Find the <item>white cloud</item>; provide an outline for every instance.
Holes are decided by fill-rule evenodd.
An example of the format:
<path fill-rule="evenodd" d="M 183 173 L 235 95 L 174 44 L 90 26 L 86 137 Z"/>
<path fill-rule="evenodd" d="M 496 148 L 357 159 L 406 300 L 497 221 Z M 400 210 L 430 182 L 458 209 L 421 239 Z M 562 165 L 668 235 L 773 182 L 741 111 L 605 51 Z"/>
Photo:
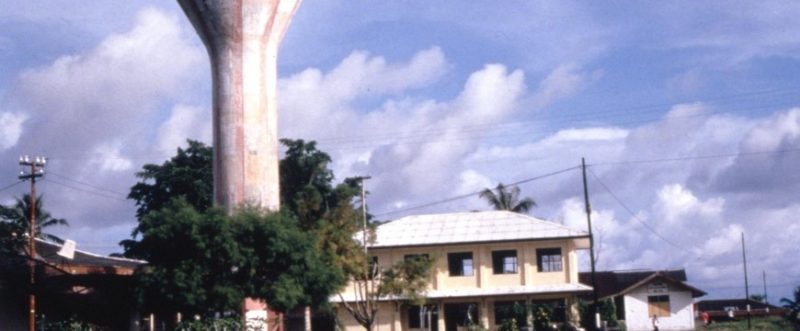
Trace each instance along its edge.
<path fill-rule="evenodd" d="M 95 149 L 93 159 L 89 162 L 102 171 L 107 171 L 118 172 L 131 170 L 132 166 L 132 162 L 121 154 L 122 144 L 117 141 L 117 142 L 102 144 L 98 145 Z"/>
<path fill-rule="evenodd" d="M 552 71 L 541 81 L 538 89 L 533 97 L 533 103 L 535 108 L 540 108 L 550 104 L 554 101 L 572 95 L 586 85 L 599 79 L 602 75 L 602 71 L 586 72 L 581 72 L 580 67 L 570 64 L 568 65 L 561 65 L 557 67 Z"/>
<path fill-rule="evenodd" d="M 12 81 L 7 93 L 0 101 L 5 108 L 14 107 L 16 117 L 5 117 L 1 142 L 10 144 L 18 138 L 15 148 L 25 152 L 33 151 L 49 157 L 48 171 L 79 183 L 65 184 L 55 176 L 46 188 L 48 210 L 57 216 L 69 219 L 74 226 L 113 226 L 134 221 L 133 202 L 125 199 L 127 190 L 134 182 L 134 172 L 140 163 L 159 160 L 151 148 L 157 144 L 155 129 L 162 126 L 162 109 L 184 100 L 205 100 L 196 90 L 207 93 L 198 82 L 207 75 L 208 66 L 203 63 L 205 53 L 180 24 L 177 16 L 167 14 L 162 10 L 150 7 L 138 11 L 129 29 L 105 36 L 97 44 L 57 56 L 49 64 L 22 69 Z M 180 126 L 173 122 L 164 125 Z M 19 125 L 21 134 L 15 131 Z"/>
<path fill-rule="evenodd" d="M 173 108 L 169 118 L 161 124 L 158 130 L 157 141 L 156 147 L 165 159 L 174 155 L 176 148 L 186 146 L 186 139 L 198 140 L 210 144 L 212 132 L 211 127 L 211 110 L 179 104 Z"/>
<path fill-rule="evenodd" d="M 23 127 L 23 123 L 27 120 L 27 115 L 16 113 L 4 112 L 0 114 L 0 150 L 7 149 L 16 145 L 22 133 Z"/>
<path fill-rule="evenodd" d="M 32 121 L 30 131 L 40 136 L 44 134 L 61 135 L 61 127 L 75 128 L 67 139 L 53 139 L 56 148 L 63 152 L 79 153 L 98 141 L 119 139 L 130 145 L 146 145 L 139 133 L 151 126 L 160 104 L 183 95 L 199 76 L 196 68 L 202 64 L 203 52 L 194 46 L 182 35 L 176 18 L 167 15 L 157 9 L 147 8 L 138 13 L 134 27 L 128 32 L 110 35 L 92 50 L 84 53 L 61 56 L 50 65 L 27 70 L 21 74 L 14 99 L 30 118 L 48 117 L 47 121 Z"/>
<path fill-rule="evenodd" d="M 730 224 L 725 227 L 711 234 L 710 238 L 708 239 L 696 253 L 698 255 L 704 259 L 712 259 L 719 256 L 733 251 L 740 248 L 741 242 L 741 235 L 744 231 L 744 228 L 738 224 Z"/>
<path fill-rule="evenodd" d="M 658 199 L 655 208 L 667 223 L 673 225 L 691 220 L 698 222 L 707 222 L 716 220 L 720 215 L 723 210 L 725 200 L 721 198 L 713 198 L 706 201 L 701 201 L 690 191 L 685 188 L 680 184 L 670 184 L 661 188 L 658 193 Z"/>

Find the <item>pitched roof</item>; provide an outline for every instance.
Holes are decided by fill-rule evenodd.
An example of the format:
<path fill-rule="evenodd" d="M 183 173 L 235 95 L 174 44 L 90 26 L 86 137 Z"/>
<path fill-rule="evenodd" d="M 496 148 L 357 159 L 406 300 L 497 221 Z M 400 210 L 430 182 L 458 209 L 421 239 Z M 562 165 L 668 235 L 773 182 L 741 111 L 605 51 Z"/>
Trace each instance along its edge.
<path fill-rule="evenodd" d="M 146 261 L 123 258 L 104 256 L 75 249 L 73 259 L 68 259 L 57 254 L 62 246 L 58 244 L 38 239 L 37 238 L 36 243 L 37 257 L 50 265 L 71 273 L 105 273 L 128 274 L 132 273 L 135 268 L 146 263 Z"/>
<path fill-rule="evenodd" d="M 705 295 L 705 292 L 686 283 L 687 277 L 684 269 L 677 269 L 679 270 L 650 271 L 603 271 L 595 273 L 596 285 L 598 292 L 598 297 L 603 298 L 625 294 L 655 279 L 661 279 L 687 289 L 691 291 L 695 297 Z M 579 275 L 579 282 L 591 286 L 591 272 L 581 272 Z"/>
<path fill-rule="evenodd" d="M 587 238 L 589 233 L 562 225 L 521 214 L 507 211 L 483 211 L 409 216 L 377 226 L 375 241 L 370 246 L 374 248 L 408 246 L 419 246 L 464 243 L 536 240 L 573 238 Z M 588 240 L 583 240 L 587 243 L 581 243 L 582 248 L 588 248 Z"/>

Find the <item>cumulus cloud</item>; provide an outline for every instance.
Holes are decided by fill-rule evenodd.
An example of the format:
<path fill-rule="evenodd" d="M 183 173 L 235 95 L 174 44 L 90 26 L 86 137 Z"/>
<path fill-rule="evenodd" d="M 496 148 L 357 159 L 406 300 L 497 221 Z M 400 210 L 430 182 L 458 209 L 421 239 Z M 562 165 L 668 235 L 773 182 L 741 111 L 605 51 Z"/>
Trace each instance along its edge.
<path fill-rule="evenodd" d="M 166 159 L 174 155 L 176 148 L 185 146 L 187 139 L 198 140 L 210 144 L 212 139 L 211 120 L 211 111 L 208 109 L 202 109 L 198 107 L 178 104 L 172 110 L 169 118 L 161 124 L 158 130 L 156 141 L 156 149 L 162 154 L 162 158 Z"/>
<path fill-rule="evenodd" d="M 23 124 L 27 118 L 27 115 L 16 113 L 4 112 L 0 114 L 0 150 L 4 150 L 16 145 L 22 133 Z"/>
<path fill-rule="evenodd" d="M 719 217 L 725 204 L 725 200 L 721 198 L 713 198 L 706 201 L 701 201 L 690 191 L 686 189 L 680 184 L 671 184 L 663 187 L 658 193 L 658 199 L 655 208 L 667 223 L 674 226 L 677 223 L 693 220 L 696 222 L 708 222 L 709 219 L 713 220 Z"/>
<path fill-rule="evenodd" d="M 586 85 L 601 78 L 603 72 L 599 71 L 587 72 L 581 70 L 581 68 L 573 64 L 559 65 L 553 70 L 540 82 L 540 86 L 533 97 L 533 101 L 534 107 L 540 108 L 550 104 L 555 100 L 572 95 Z"/>
<path fill-rule="evenodd" d="M 90 48 L 58 56 L 50 63 L 27 68 L 19 72 L 0 101 L 5 108 L 13 108 L 15 113 L 0 113 L 0 148 L 18 151 L 23 154 L 32 153 L 49 157 L 48 175 L 42 185 L 47 197 L 47 208 L 54 216 L 67 218 L 75 228 L 93 228 L 99 231 L 108 227 L 131 227 L 134 220 L 133 203 L 125 198 L 127 190 L 134 182 L 134 171 L 144 162 L 160 161 L 157 154 L 151 151 L 151 146 L 162 147 L 175 139 L 154 140 L 153 128 L 172 126 L 176 130 L 185 130 L 181 109 L 176 110 L 171 122 L 162 125 L 162 109 L 167 105 L 187 100 L 205 100 L 194 94 L 200 78 L 206 78 L 207 65 L 203 64 L 204 52 L 179 23 L 178 18 L 159 9 L 147 7 L 136 14 L 131 26 L 106 36 Z M 97 237 L 86 237 L 65 227 L 55 232 L 67 236 L 76 235 L 82 241 L 97 242 Z"/>
<path fill-rule="evenodd" d="M 87 53 L 61 56 L 50 65 L 27 70 L 20 75 L 14 99 L 31 119 L 29 132 L 58 134 L 60 127 L 81 128 L 70 133 L 69 138 L 54 140 L 55 148 L 61 151 L 72 151 L 83 150 L 100 139 L 123 139 L 128 144 L 142 144 L 141 137 L 136 135 L 148 126 L 163 99 L 178 98 L 195 76 L 195 67 L 200 65 L 203 53 L 188 42 L 181 32 L 175 17 L 168 16 L 159 10 L 150 8 L 140 12 L 132 29 L 126 33 L 110 35 L 95 48 Z M 47 121 L 35 120 L 47 116 Z"/>
<path fill-rule="evenodd" d="M 732 164 L 712 183 L 713 187 L 721 191 L 728 192 L 753 193 L 753 201 L 782 204 L 792 202 L 791 198 L 776 193 L 766 200 L 763 194 L 769 192 L 779 193 L 793 191 L 800 182 L 800 177 L 793 175 L 796 171 L 796 165 L 800 163 L 800 155 L 796 151 L 800 146 L 800 108 L 795 108 L 787 111 L 776 113 L 769 117 L 758 121 L 756 125 L 746 132 L 738 147 L 739 155 L 734 159 Z M 770 202 L 774 198 L 779 198 Z"/>
<path fill-rule="evenodd" d="M 709 240 L 708 239 L 696 253 L 704 258 L 714 258 L 740 248 L 740 238 L 745 229 L 740 224 L 730 224 L 712 234 Z"/>

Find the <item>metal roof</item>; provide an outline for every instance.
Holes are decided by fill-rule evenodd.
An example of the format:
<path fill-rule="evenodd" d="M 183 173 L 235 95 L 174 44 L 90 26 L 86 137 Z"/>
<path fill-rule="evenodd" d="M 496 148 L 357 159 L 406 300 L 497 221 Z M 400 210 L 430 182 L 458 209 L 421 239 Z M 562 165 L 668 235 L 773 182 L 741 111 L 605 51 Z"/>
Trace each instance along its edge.
<path fill-rule="evenodd" d="M 140 260 L 108 256 L 104 256 L 76 249 L 72 259 L 67 259 L 58 255 L 58 251 L 63 247 L 59 244 L 50 242 L 36 238 L 37 257 L 42 260 L 50 264 L 58 266 L 65 270 L 68 270 L 78 266 L 82 267 L 93 268 L 90 270 L 101 270 L 104 268 L 120 268 L 132 270 L 139 266 L 147 263 L 146 261 Z"/>
<path fill-rule="evenodd" d="M 421 215 L 407 216 L 391 222 L 379 225 L 376 230 L 375 241 L 369 246 L 374 248 L 437 245 L 448 244 L 490 242 L 554 239 L 575 238 L 587 238 L 589 233 L 559 224 L 543 220 L 526 215 L 507 211 L 481 211 L 473 212 Z"/>

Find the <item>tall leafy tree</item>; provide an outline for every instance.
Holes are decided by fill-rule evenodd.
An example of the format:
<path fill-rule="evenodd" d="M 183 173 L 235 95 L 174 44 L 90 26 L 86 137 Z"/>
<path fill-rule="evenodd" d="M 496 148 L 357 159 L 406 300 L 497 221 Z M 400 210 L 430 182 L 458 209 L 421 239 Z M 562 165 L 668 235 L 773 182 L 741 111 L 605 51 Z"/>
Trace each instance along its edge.
<path fill-rule="evenodd" d="M 9 206 L 0 206 L 0 221 L 3 225 L 4 231 L 8 231 L 14 237 L 21 238 L 29 232 L 30 223 L 31 197 L 28 193 L 21 198 L 16 198 L 14 204 Z M 44 229 L 59 225 L 68 226 L 68 222 L 62 218 L 55 218 L 47 211 L 43 207 L 43 198 L 41 195 L 36 198 L 35 205 L 36 222 L 35 237 L 59 243 L 63 243 L 64 240 L 52 234 L 43 232 Z"/>
<path fill-rule="evenodd" d="M 316 305 L 322 303 L 343 284 L 345 277 L 363 257 L 359 255 L 360 247 L 353 237 L 359 223 L 352 203 L 360 188 L 351 179 L 335 186 L 333 173 L 327 168 L 331 157 L 317 149 L 314 142 L 283 139 L 282 143 L 287 147 L 286 156 L 280 161 L 281 177 L 282 213 L 271 216 L 245 208 L 228 219 L 211 207 L 212 195 L 211 147 L 191 140 L 187 149 L 179 149 L 177 155 L 160 165 L 147 164 L 138 175 L 141 180 L 131 190 L 129 198 L 136 200 L 139 223 L 133 233 L 133 238 L 122 242 L 126 256 L 150 260 L 150 269 L 142 278 L 143 287 L 155 290 L 143 294 L 143 299 L 163 297 L 184 304 L 181 309 L 186 312 L 206 306 L 223 310 L 243 295 L 267 299 L 273 309 L 287 309 L 295 305 Z M 236 241 L 230 242 L 226 230 L 208 226 L 209 219 L 219 222 L 227 222 L 246 232 L 235 232 Z M 234 275 L 214 263 L 221 263 L 239 271 Z M 214 270 L 215 277 L 205 277 L 203 270 Z M 182 199 L 180 205 L 170 201 L 176 198 Z M 181 241 L 185 250 L 174 245 Z M 202 260 L 213 258 L 216 262 Z M 169 304 L 159 309 L 169 309 Z M 237 245 L 235 250 L 228 244 Z M 174 236 L 174 242 L 167 241 Z"/>
<path fill-rule="evenodd" d="M 213 195 L 212 148 L 201 142 L 187 139 L 188 148 L 178 148 L 176 155 L 160 165 L 152 164 L 143 165 L 143 170 L 135 174 L 141 180 L 131 188 L 128 198 L 136 201 L 137 211 L 136 216 L 140 219 L 152 211 L 161 209 L 174 198 L 181 197 L 198 211 L 204 211 L 212 205 Z"/>
<path fill-rule="evenodd" d="M 329 295 L 344 284 L 344 274 L 338 269 L 330 267 L 329 254 L 318 254 L 313 236 L 300 228 L 296 219 L 285 213 L 270 213 L 254 208 L 244 208 L 229 217 L 220 209 L 212 208 L 200 213 L 184 200 L 179 198 L 169 203 L 161 209 L 150 213 L 142 219 L 142 237 L 137 246 L 150 262 L 144 271 L 136 274 L 140 288 L 139 295 L 142 303 L 151 310 L 167 315 L 176 313 L 208 315 L 238 310 L 245 297 L 261 298 L 270 303 L 271 308 L 285 312 L 300 305 L 321 305 Z"/>
<path fill-rule="evenodd" d="M 494 189 L 487 188 L 482 191 L 479 196 L 485 200 L 496 210 L 505 210 L 520 213 L 527 214 L 532 208 L 536 206 L 536 202 L 531 198 L 527 197 L 520 199 L 520 190 L 518 186 L 507 187 L 500 182 Z"/>

